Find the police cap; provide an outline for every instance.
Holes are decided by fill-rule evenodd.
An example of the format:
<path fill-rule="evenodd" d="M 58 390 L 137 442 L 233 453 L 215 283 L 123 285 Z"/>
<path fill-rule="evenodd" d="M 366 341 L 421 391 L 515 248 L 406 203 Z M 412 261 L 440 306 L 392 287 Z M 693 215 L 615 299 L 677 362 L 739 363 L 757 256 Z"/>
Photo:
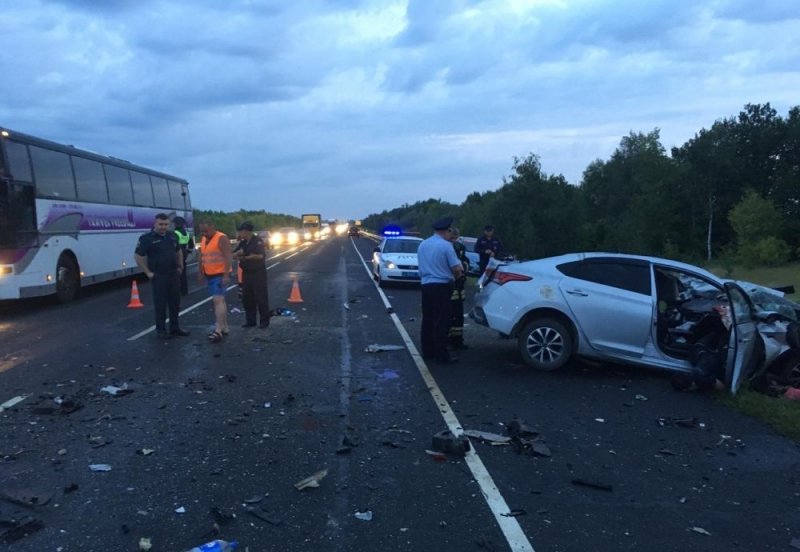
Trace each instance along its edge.
<path fill-rule="evenodd" d="M 433 222 L 432 226 L 434 230 L 445 230 L 452 226 L 453 222 L 453 217 L 443 217 Z"/>

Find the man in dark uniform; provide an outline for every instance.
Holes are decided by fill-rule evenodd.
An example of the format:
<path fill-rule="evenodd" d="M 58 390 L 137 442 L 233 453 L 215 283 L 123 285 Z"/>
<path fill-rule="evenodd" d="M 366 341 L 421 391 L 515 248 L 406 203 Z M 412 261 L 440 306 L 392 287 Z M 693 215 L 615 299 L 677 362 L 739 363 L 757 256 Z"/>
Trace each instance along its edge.
<path fill-rule="evenodd" d="M 242 300 L 246 316 L 245 328 L 259 326 L 266 329 L 269 325 L 269 315 L 267 273 L 265 262 L 265 252 L 263 240 L 253 232 L 254 228 L 251 222 L 243 222 L 239 228 L 241 240 L 232 258 L 239 260 L 239 265 L 242 270 Z"/>
<path fill-rule="evenodd" d="M 496 256 L 502 249 L 502 245 L 499 239 L 494 236 L 494 228 L 491 224 L 484 227 L 484 235 L 477 240 L 474 251 L 479 254 L 479 273 L 482 275 L 488 265 L 489 259 Z"/>
<path fill-rule="evenodd" d="M 175 234 L 169 231 L 169 217 L 163 213 L 155 215 L 154 229 L 140 237 L 134 254 L 137 265 L 142 268 L 152 284 L 157 336 L 163 339 L 168 339 L 174 336 L 188 336 L 190 333 L 179 328 L 180 276 L 183 265 L 182 253 Z M 167 308 L 169 312 L 170 328 L 167 333 L 166 322 Z"/>
<path fill-rule="evenodd" d="M 188 281 L 186 271 L 186 264 L 189 253 L 194 250 L 195 246 L 193 238 L 185 227 L 186 221 L 181 217 L 177 216 L 173 219 L 174 229 L 182 255 L 182 269 L 180 275 L 180 291 L 183 296 L 188 295 Z"/>
<path fill-rule="evenodd" d="M 469 266 L 469 261 L 466 255 L 466 249 L 463 243 L 459 239 L 460 233 L 457 227 L 452 226 L 448 235 L 448 239 L 452 244 L 458 258 L 461 262 L 463 269 L 462 275 L 455 279 L 453 289 L 451 295 L 451 318 L 448 336 L 448 346 L 453 349 L 467 349 L 468 347 L 464 342 L 463 334 L 464 318 L 464 309 L 466 274 Z"/>

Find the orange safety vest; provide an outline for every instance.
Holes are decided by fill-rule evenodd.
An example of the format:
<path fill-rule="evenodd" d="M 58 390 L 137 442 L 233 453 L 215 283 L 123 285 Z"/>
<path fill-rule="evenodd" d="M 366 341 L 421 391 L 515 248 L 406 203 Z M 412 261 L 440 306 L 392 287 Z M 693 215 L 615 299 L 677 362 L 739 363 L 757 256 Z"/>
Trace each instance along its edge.
<path fill-rule="evenodd" d="M 211 276 L 223 275 L 225 272 L 225 258 L 219 246 L 220 239 L 228 239 L 224 233 L 217 231 L 209 241 L 204 235 L 201 240 L 201 268 L 204 275 Z"/>

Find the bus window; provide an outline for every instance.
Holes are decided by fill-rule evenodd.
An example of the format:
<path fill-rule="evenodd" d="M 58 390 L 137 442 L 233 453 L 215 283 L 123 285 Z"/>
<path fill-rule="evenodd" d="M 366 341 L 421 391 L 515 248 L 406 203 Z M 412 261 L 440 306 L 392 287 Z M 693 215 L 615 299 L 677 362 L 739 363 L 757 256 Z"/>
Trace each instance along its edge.
<path fill-rule="evenodd" d="M 73 175 L 68 155 L 63 153 L 44 149 L 36 146 L 30 146 L 30 151 L 33 163 L 33 170 L 36 182 L 37 194 L 41 197 L 52 197 L 60 199 L 75 199 L 76 195 Z"/>
<path fill-rule="evenodd" d="M 105 172 L 108 185 L 109 199 L 111 203 L 126 205 L 130 205 L 134 204 L 130 175 L 128 170 L 123 168 L 111 165 L 104 165 Z"/>
<path fill-rule="evenodd" d="M 170 200 L 169 191 L 167 187 L 167 183 L 165 179 L 158 177 L 150 177 L 153 185 L 153 190 L 155 201 L 155 207 L 170 208 L 171 204 Z"/>
<path fill-rule="evenodd" d="M 8 140 L 5 145 L 9 163 L 8 170 L 11 179 L 16 181 L 33 182 L 29 155 L 26 145 Z"/>
<path fill-rule="evenodd" d="M 36 232 L 34 187 L 29 184 L 16 184 L 3 178 L 0 182 L 0 249 L 18 246 L 29 246 L 35 243 Z"/>
<path fill-rule="evenodd" d="M 82 201 L 108 203 L 108 193 L 104 174 L 101 163 L 95 161 L 74 156 L 71 156 L 75 175 L 78 195 L 78 199 Z"/>
<path fill-rule="evenodd" d="M 187 195 L 185 189 L 181 183 L 169 180 L 168 183 L 172 208 L 182 210 L 188 209 L 186 202 Z"/>
<path fill-rule="evenodd" d="M 153 206 L 153 194 L 149 176 L 138 172 L 132 171 L 130 172 L 132 183 L 134 200 L 136 205 L 145 206 Z"/>

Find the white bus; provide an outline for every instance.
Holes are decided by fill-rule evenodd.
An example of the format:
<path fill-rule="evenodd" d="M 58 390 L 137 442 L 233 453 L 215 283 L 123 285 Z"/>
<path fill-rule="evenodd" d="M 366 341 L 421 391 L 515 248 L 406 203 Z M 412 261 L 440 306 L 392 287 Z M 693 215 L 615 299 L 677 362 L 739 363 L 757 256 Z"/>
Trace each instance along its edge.
<path fill-rule="evenodd" d="M 192 229 L 192 213 L 187 180 L 141 167 L 122 160 L 37 138 L 0 127 L 0 299 L 15 299 L 54 294 L 62 303 L 74 299 L 82 286 L 140 273 L 133 256 L 138 236 L 152 228 L 155 213 L 164 212 L 172 217 L 181 216 L 186 220 L 188 229 Z"/>

